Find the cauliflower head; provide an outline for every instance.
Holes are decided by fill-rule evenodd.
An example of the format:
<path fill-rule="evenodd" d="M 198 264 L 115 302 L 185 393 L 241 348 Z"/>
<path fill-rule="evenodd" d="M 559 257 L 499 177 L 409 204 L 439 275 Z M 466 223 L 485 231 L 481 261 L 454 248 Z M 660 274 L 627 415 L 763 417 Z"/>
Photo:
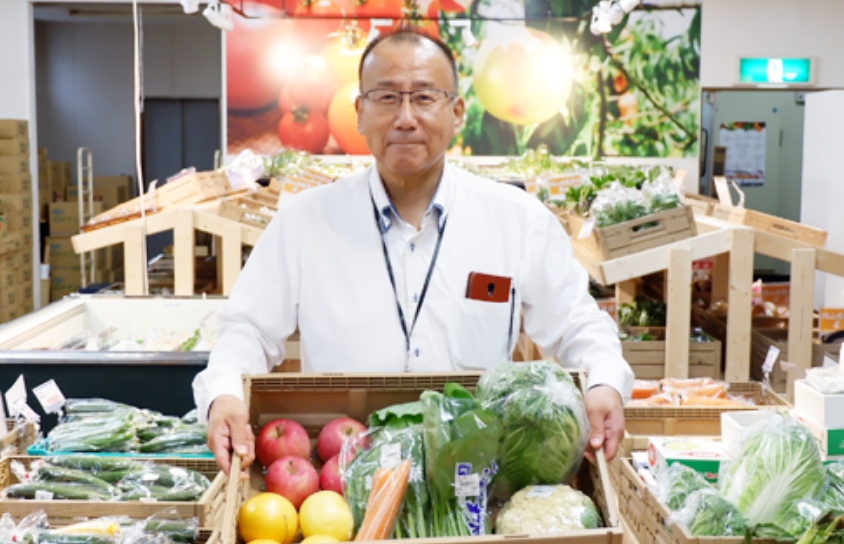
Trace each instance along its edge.
<path fill-rule="evenodd" d="M 601 518 L 592 500 L 581 492 L 566 485 L 555 485 L 551 486 L 528 486 L 516 493 L 498 514 L 496 524 L 496 534 L 539 534 L 597 528 L 602 525 Z"/>

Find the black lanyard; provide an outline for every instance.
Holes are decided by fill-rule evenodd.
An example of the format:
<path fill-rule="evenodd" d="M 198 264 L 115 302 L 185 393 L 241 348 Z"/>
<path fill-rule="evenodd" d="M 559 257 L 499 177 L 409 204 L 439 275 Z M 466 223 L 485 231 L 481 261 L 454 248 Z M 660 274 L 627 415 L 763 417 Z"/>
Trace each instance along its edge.
<path fill-rule="evenodd" d="M 372 203 L 377 227 L 381 238 L 383 253 L 388 273 L 393 290 L 401 326 L 406 339 L 406 350 L 410 352 L 410 339 L 426 296 L 439 253 L 442 240 L 447 221 L 447 218 L 443 223 L 443 227 L 439 229 L 437 243 L 434 252 L 419 299 L 411 328 L 408 330 L 404 314 L 399 300 L 393 271 L 381 226 L 381 219 L 376 205 L 373 198 Z"/>

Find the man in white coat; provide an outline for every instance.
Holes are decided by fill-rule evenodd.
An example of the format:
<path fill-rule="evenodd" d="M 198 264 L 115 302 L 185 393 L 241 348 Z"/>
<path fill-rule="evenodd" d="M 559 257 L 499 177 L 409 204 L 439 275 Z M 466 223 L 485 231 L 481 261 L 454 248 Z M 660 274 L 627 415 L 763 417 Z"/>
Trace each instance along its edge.
<path fill-rule="evenodd" d="M 614 324 L 587 292 L 587 274 L 574 258 L 568 237 L 554 216 L 539 201 L 517 188 L 478 177 L 449 165 L 444 153 L 463 125 L 465 103 L 457 93 L 457 73 L 453 57 L 445 44 L 411 30 L 402 30 L 372 41 L 361 59 L 360 74 L 361 95 L 356 102 L 359 132 L 364 135 L 376 162 L 365 172 L 301 193 L 284 204 L 256 246 L 219 318 L 220 336 L 207 367 L 193 382 L 200 417 L 208 419 L 208 443 L 223 471 L 229 472 L 232 451 L 237 451 L 247 466 L 254 458 L 254 437 L 242 396 L 241 374 L 267 373 L 283 359 L 285 341 L 297 328 L 300 332 L 303 372 L 432 372 L 486 369 L 511 358 L 524 312 L 524 330 L 543 351 L 568 367 L 588 369 L 588 390 L 584 400 L 591 427 L 590 446 L 613 458 L 623 434 L 623 403 L 631 394 L 633 375 L 622 355 Z"/>

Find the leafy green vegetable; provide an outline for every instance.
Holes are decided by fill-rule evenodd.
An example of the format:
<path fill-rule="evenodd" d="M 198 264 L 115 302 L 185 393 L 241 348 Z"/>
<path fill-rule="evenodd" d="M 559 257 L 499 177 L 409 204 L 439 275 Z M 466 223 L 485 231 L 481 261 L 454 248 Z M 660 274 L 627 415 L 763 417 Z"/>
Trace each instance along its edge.
<path fill-rule="evenodd" d="M 411 425 L 423 423 L 424 415 L 424 407 L 421 401 L 413 402 L 391 406 L 375 412 L 370 415 L 369 422 L 369 427 L 387 427 L 394 430 L 405 428 Z"/>
<path fill-rule="evenodd" d="M 666 325 L 666 306 L 664 302 L 660 301 L 652 300 L 642 296 L 637 296 L 632 303 L 624 303 L 619 306 L 617 314 L 619 326 L 640 327 L 661 327 Z"/>
<path fill-rule="evenodd" d="M 675 511 L 681 509 L 684 505 L 688 496 L 694 492 L 703 489 L 712 489 L 712 487 L 701 474 L 690 468 L 680 463 L 673 463 L 659 479 L 659 500 L 668 506 L 670 510 Z"/>
<path fill-rule="evenodd" d="M 378 429 L 371 434 L 372 445 L 369 450 L 360 452 L 344 471 L 345 497 L 352 510 L 356 529 L 360 526 L 364 517 L 374 474 L 382 465 L 382 456 L 387 448 L 399 446 L 402 459 L 409 459 L 411 463 L 410 477 L 402 508 L 397 520 L 394 536 L 398 538 L 425 538 L 433 536 L 430 514 L 431 507 L 429 493 L 425 478 L 425 459 L 423 449 L 423 426 L 419 424 L 408 424 L 408 417 L 412 410 L 413 405 L 422 403 L 410 403 L 389 408 L 375 413 L 370 417 L 389 422 L 386 426 Z"/>
<path fill-rule="evenodd" d="M 192 336 L 191 336 L 182 343 L 177 351 L 188 352 L 193 350 L 199 342 L 201 335 L 200 330 L 196 329 Z"/>
<path fill-rule="evenodd" d="M 838 461 L 825 466 L 827 478 L 827 486 L 823 493 L 819 499 L 829 510 L 837 514 L 844 514 L 844 462 Z"/>
<path fill-rule="evenodd" d="M 756 524 L 772 523 L 782 528 L 788 524 L 789 519 L 795 515 L 794 506 L 796 501 L 814 496 L 823 488 L 826 475 L 816 441 L 808 429 L 801 423 L 787 416 L 773 413 L 749 430 L 734 461 L 721 476 L 719 483 L 725 498 L 734 504 Z"/>
<path fill-rule="evenodd" d="M 500 364 L 483 375 L 478 385 L 478 398 L 484 407 L 494 412 L 504 425 L 504 436 L 499 454 L 500 464 L 500 486 L 503 494 L 508 495 L 530 485 L 567 483 L 579 467 L 585 447 L 588 430 L 581 394 L 568 373 L 551 360 L 515 364 L 509 363 Z"/>
<path fill-rule="evenodd" d="M 677 520 L 687 526 L 690 533 L 695 536 L 746 536 L 753 528 L 751 521 L 734 505 L 727 500 L 714 488 L 708 487 L 694 492 L 686 499 L 686 505 L 678 515 Z"/>
<path fill-rule="evenodd" d="M 420 396 L 425 409 L 424 420 L 424 437 L 425 467 L 431 495 L 433 535 L 437 537 L 489 534 L 490 530 L 486 506 L 488 495 L 487 490 L 497 471 L 496 457 L 502 434 L 502 426 L 497 416 L 492 412 L 483 408 L 470 392 L 458 384 L 447 383 L 442 393 L 427 390 Z M 481 494 L 475 497 L 456 497 L 455 492 L 455 481 L 458 471 L 479 475 Z"/>

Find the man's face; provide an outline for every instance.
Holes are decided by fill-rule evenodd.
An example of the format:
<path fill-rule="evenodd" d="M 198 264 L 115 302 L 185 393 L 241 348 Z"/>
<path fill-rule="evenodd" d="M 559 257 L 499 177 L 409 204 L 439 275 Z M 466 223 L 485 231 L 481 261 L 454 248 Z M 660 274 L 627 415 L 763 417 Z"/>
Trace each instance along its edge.
<path fill-rule="evenodd" d="M 385 107 L 359 97 L 356 104 L 358 115 L 358 129 L 365 137 L 370 150 L 376 159 L 395 175 L 411 175 L 428 170 L 440 160 L 454 136 L 459 133 L 463 123 L 464 103 L 462 98 L 450 99 L 443 96 L 432 107 L 421 109 L 410 103 L 410 97 L 405 95 L 400 105 Z M 417 43 L 394 42 L 388 39 L 374 48 L 363 65 L 361 88 L 362 93 L 375 89 L 406 91 L 437 89 L 453 94 L 456 90 L 450 64 L 442 51 L 429 40 L 422 39 Z"/>

